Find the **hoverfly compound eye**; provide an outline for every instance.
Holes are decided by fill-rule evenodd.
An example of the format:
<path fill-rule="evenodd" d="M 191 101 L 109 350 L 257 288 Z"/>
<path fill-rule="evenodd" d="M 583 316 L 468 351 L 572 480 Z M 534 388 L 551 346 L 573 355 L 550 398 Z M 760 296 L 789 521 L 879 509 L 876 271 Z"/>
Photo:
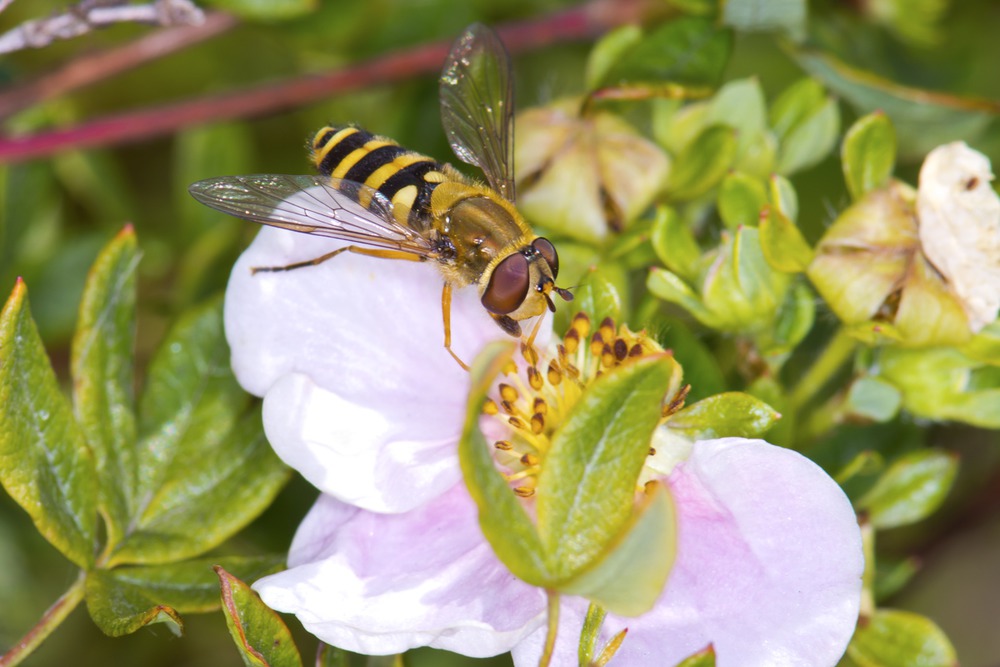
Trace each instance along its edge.
<path fill-rule="evenodd" d="M 519 252 L 511 255 L 499 262 L 493 272 L 481 300 L 484 307 L 493 314 L 500 315 L 505 315 L 514 311 L 521 305 L 526 298 L 529 286 L 529 266 L 527 258 Z"/>
<path fill-rule="evenodd" d="M 545 260 L 549 266 L 552 273 L 552 277 L 556 278 L 558 274 L 558 255 L 554 246 L 550 241 L 543 237 L 539 237 L 532 242 L 532 246 Z"/>

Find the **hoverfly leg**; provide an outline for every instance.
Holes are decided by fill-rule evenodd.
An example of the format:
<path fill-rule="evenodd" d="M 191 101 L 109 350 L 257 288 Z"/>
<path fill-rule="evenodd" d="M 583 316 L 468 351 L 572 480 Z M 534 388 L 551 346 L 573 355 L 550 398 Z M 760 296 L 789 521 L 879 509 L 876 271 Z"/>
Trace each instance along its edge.
<path fill-rule="evenodd" d="M 534 347 L 534 341 L 537 334 L 539 332 L 541 323 L 544 318 L 544 314 L 538 316 L 526 341 L 522 342 L 522 355 L 531 365 L 535 365 L 538 360 L 538 354 Z"/>
<path fill-rule="evenodd" d="M 251 273 L 288 271 L 300 268 L 318 265 L 346 251 L 356 254 L 387 259 L 394 259 L 412 261 L 424 261 L 426 257 L 413 253 L 404 251 L 372 248 L 351 245 L 346 246 L 312 259 L 283 266 L 263 267 L 251 267 Z"/>
<path fill-rule="evenodd" d="M 451 283 L 445 281 L 442 292 L 442 313 L 444 329 L 444 346 L 449 353 L 462 368 L 466 371 L 470 370 L 469 366 L 461 360 L 451 347 L 451 304 L 452 288 Z"/>

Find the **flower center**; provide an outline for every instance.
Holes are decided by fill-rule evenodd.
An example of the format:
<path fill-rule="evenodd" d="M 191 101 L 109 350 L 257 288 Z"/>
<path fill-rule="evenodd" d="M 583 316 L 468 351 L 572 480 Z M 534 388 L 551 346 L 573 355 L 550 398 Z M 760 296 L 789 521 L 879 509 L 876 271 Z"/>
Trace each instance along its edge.
<path fill-rule="evenodd" d="M 516 495 L 527 498 L 534 494 L 535 482 L 558 427 L 574 407 L 588 386 L 605 372 L 643 356 L 663 352 L 662 348 L 642 331 L 634 333 L 624 325 L 617 327 L 610 317 L 604 319 L 593 333 L 592 324 L 587 314 L 577 313 L 562 340 L 553 343 L 541 351 L 522 345 L 521 355 L 525 363 L 521 365 L 512 360 L 503 370 L 493 398 L 487 399 L 482 412 L 499 425 L 507 436 L 494 442 L 496 460 L 508 471 L 505 475 Z M 683 406 L 689 386 L 679 386 L 664 405 L 662 421 L 666 420 Z"/>

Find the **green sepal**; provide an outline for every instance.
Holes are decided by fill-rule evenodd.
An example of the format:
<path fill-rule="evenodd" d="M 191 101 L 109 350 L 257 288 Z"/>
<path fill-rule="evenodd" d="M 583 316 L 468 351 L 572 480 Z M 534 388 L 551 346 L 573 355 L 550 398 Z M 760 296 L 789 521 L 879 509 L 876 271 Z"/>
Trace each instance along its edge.
<path fill-rule="evenodd" d="M 459 445 L 459 459 L 466 485 L 479 510 L 479 522 L 484 534 L 497 556 L 515 575 L 530 584 L 543 587 L 552 580 L 538 533 L 507 482 L 495 468 L 491 450 L 479 428 L 479 419 L 490 388 L 494 380 L 512 359 L 514 350 L 513 342 L 499 341 L 487 345 L 474 361 L 470 373 L 471 383 L 465 421 Z"/>
<path fill-rule="evenodd" d="M 842 144 L 841 157 L 845 180 L 848 190 L 852 197 L 856 201 L 872 190 L 878 189 L 886 185 L 894 170 L 896 151 L 896 134 L 891 121 L 882 111 L 876 111 L 857 120 L 847 131 Z"/>
<path fill-rule="evenodd" d="M 651 235 L 651 243 L 658 258 L 668 269 L 686 280 L 692 281 L 696 279 L 701 256 L 701 250 L 692 232 L 672 207 L 662 206 L 657 207 Z"/>
<path fill-rule="evenodd" d="M 574 296 L 573 311 L 586 313 L 595 324 L 600 322 L 605 318 L 610 317 L 616 322 L 622 322 L 623 307 L 621 289 L 609 278 L 607 269 L 593 268 L 584 275 Z"/>
<path fill-rule="evenodd" d="M 796 282 L 786 294 L 785 300 L 779 309 L 775 321 L 773 332 L 764 332 L 756 336 L 756 341 L 774 368 L 779 368 L 786 358 L 811 331 L 815 320 L 815 295 L 803 282 Z"/>
<path fill-rule="evenodd" d="M 182 317 L 168 335 L 149 366 L 147 386 L 140 403 L 139 494 L 144 500 L 124 540 L 114 549 L 109 563 L 164 563 L 195 556 L 221 543 L 255 518 L 268 506 L 291 474 L 276 456 L 263 436 L 259 409 L 238 385 L 229 368 L 229 352 L 223 332 L 221 302 L 217 300 L 197 308 Z"/>
<path fill-rule="evenodd" d="M 720 186 L 717 202 L 720 217 L 725 225 L 732 231 L 741 226 L 756 226 L 760 220 L 762 211 L 768 203 L 768 197 L 763 183 L 758 179 L 747 174 L 739 172 L 733 172 L 726 175 Z"/>
<path fill-rule="evenodd" d="M 973 336 L 970 340 L 959 348 L 963 355 L 973 360 L 994 366 L 1000 366 L 1000 318 L 992 323 L 987 325 Z"/>
<path fill-rule="evenodd" d="M 553 436 L 538 477 L 535 496 L 538 533 L 551 571 L 557 580 L 570 580 L 603 558 L 612 541 L 621 541 L 623 527 L 633 514 L 637 480 L 648 455 L 653 432 L 661 418 L 662 405 L 668 389 L 679 382 L 681 368 L 670 354 L 659 354 L 639 358 L 605 373 L 588 387 Z"/>
<path fill-rule="evenodd" d="M 133 229 L 128 225 L 103 249 L 90 270 L 81 300 L 77 327 L 73 340 L 71 354 L 74 411 L 93 454 L 98 478 L 98 502 L 106 520 L 109 544 L 120 541 L 136 506 L 137 469 L 135 447 L 136 428 L 133 365 L 136 319 L 135 311 L 139 254 Z"/>
<path fill-rule="evenodd" d="M 924 667 L 953 667 L 958 664 L 957 654 L 944 632 L 929 619 L 921 615 L 906 611 L 887 609 L 880 609 L 870 618 L 859 625 L 847 649 L 847 656 L 861 667 L 910 667 L 917 665 Z"/>
<path fill-rule="evenodd" d="M 769 209 L 760 221 L 759 232 L 762 252 L 769 265 L 776 270 L 785 273 L 801 273 L 805 271 L 814 257 L 813 251 L 796 225 L 777 209 Z"/>
<path fill-rule="evenodd" d="M 707 647 L 689 656 L 676 665 L 676 667 L 715 667 L 716 663 L 716 655 L 713 644 L 709 644 Z"/>
<path fill-rule="evenodd" d="M 812 167 L 828 155 L 833 149 L 839 136 L 840 114 L 837 101 L 829 97 L 819 109 L 801 122 L 792 127 L 780 145 L 777 172 L 787 175 Z"/>
<path fill-rule="evenodd" d="M 718 28 L 713 21 L 701 18 L 685 17 L 662 24 L 624 52 L 608 70 L 601 82 L 606 85 L 613 84 L 647 82 L 657 83 L 668 82 L 686 85 L 715 85 L 719 80 L 728 62 L 733 40 L 732 31 Z"/>
<path fill-rule="evenodd" d="M 681 277 L 670 271 L 654 267 L 650 271 L 645 285 L 653 295 L 663 300 L 680 305 L 687 310 L 701 322 L 711 326 L 714 321 L 714 314 L 706 308 L 700 298 Z"/>
<path fill-rule="evenodd" d="M 666 191 L 669 198 L 674 201 L 686 201 L 695 199 L 706 193 L 719 183 L 731 167 L 735 159 L 737 151 L 737 138 L 736 131 L 727 125 L 715 124 L 705 128 L 687 145 L 676 158 L 667 180 Z"/>
<path fill-rule="evenodd" d="M 768 431 L 781 417 L 770 405 L 749 394 L 738 392 L 725 392 L 704 399 L 686 407 L 671 417 L 666 426 L 681 433 L 690 440 L 701 440 L 727 437 L 758 438 Z"/>
<path fill-rule="evenodd" d="M 228 630 L 245 664 L 249 667 L 301 667 L 303 663 L 290 631 L 277 613 L 265 605 L 247 584 L 229 573 L 222 567 L 216 565 L 215 569 L 221 590 L 222 607 Z"/>
<path fill-rule="evenodd" d="M 183 622 L 178 611 L 166 604 L 156 602 L 143 586 L 136 585 L 127 578 L 128 569 L 122 569 L 125 578 L 119 579 L 117 571 L 101 570 L 93 570 L 88 574 L 86 584 L 86 600 L 88 612 L 94 622 L 102 632 L 111 637 L 118 637 L 133 633 L 141 628 L 154 623 L 165 623 L 170 631 L 177 636 L 183 635 Z"/>
<path fill-rule="evenodd" d="M 856 504 L 858 510 L 866 512 L 870 522 L 875 528 L 884 530 L 914 523 L 930 515 L 940 507 L 953 485 L 958 467 L 958 458 L 956 454 L 936 449 L 927 449 L 908 454 L 895 461 L 882 475 L 876 483 Z"/>
<path fill-rule="evenodd" d="M 590 51 L 585 68 L 585 86 L 588 91 L 597 90 L 607 79 L 607 75 L 615 63 L 619 59 L 642 39 L 642 30 L 638 25 L 628 24 L 612 30 L 601 37 Z"/>
<path fill-rule="evenodd" d="M 797 40 L 804 36 L 808 11 L 806 0 L 728 0 L 723 3 L 722 21 L 726 25 L 743 32 L 780 30 Z"/>
<path fill-rule="evenodd" d="M 672 498 L 666 487 L 657 483 L 642 496 L 618 534 L 606 546 L 603 554 L 581 572 L 557 586 L 559 592 L 582 596 L 599 604 L 610 612 L 625 616 L 638 616 L 650 610 L 660 596 L 676 557 L 677 537 L 676 512 Z M 604 518 L 599 513 L 593 519 Z"/>
<path fill-rule="evenodd" d="M 94 564 L 98 490 L 93 456 L 87 445 L 83 431 L 74 418 L 70 404 L 62 392 L 30 312 L 26 285 L 19 278 L 0 315 L 0 481 L 7 492 L 30 516 L 37 530 L 58 550 L 80 568 L 88 569 Z"/>
<path fill-rule="evenodd" d="M 844 405 L 844 409 L 851 415 L 857 416 L 877 422 L 884 423 L 894 418 L 898 413 L 902 404 L 902 395 L 894 386 L 875 377 L 863 376 L 852 383 L 848 391 Z"/>
<path fill-rule="evenodd" d="M 596 603 L 591 603 L 588 608 L 580 634 L 578 653 L 580 664 L 587 665 L 592 664 L 597 648 L 597 644 L 602 626 L 608 611 Z"/>

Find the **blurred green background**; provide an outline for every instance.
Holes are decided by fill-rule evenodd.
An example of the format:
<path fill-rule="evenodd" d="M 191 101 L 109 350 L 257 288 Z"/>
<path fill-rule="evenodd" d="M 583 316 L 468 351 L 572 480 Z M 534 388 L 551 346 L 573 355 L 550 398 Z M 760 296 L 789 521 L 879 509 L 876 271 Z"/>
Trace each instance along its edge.
<path fill-rule="evenodd" d="M 400 83 L 370 86 L 269 116 L 181 128 L 175 133 L 122 146 L 62 152 L 50 157 L 0 166 L 0 286 L 9 291 L 18 275 L 28 284 L 33 312 L 58 373 L 65 378 L 71 337 L 85 274 L 100 248 L 126 223 L 134 224 L 144 256 L 140 268 L 138 362 L 139 372 L 176 315 L 224 289 L 231 264 L 257 231 L 255 226 L 211 212 L 190 199 L 185 188 L 200 178 L 241 173 L 309 173 L 306 142 L 321 125 L 356 121 L 415 150 L 447 160 L 451 157 L 439 122 L 436 72 Z M 227 8 L 244 15 L 240 24 L 218 36 L 60 98 L 32 106 L 4 120 L 3 133 L 10 137 L 351 64 L 391 50 L 452 38 L 473 21 L 492 23 L 533 19 L 576 2 L 421 0 L 263 1 L 221 0 L 201 6 Z M 1000 665 L 1000 507 L 1000 439 L 995 432 L 940 425 L 931 427 L 931 442 L 962 454 L 960 479 L 945 510 L 920 525 L 880 536 L 879 546 L 886 558 L 916 555 L 924 568 L 909 587 L 885 605 L 916 610 L 936 620 L 952 638 L 965 667 Z M 903 8 L 907 15 L 889 20 L 858 10 L 863 3 L 814 2 L 811 6 L 810 38 L 852 64 L 909 85 L 1000 100 L 1000 1 L 900 2 L 869 3 Z M 25 663 L 31 665 L 240 665 L 221 615 L 185 616 L 186 634 L 179 640 L 157 624 L 121 640 L 102 636 L 81 608 Z M 11 646 L 76 578 L 73 569 L 38 535 L 25 514 L 5 495 L 0 493 L 0 647 Z M 589 42 L 559 44 L 515 57 L 518 104 L 522 108 L 580 91 Z M 150 27 L 122 24 L 35 50 L 18 51 L 0 60 L 0 94 L 90 54 L 142 38 Z M 259 520 L 219 553 L 283 552 L 317 492 L 297 478 Z M 772 34 L 738 34 L 726 80 L 756 75 L 770 99 L 803 74 Z M 800 223 L 811 242 L 848 202 L 837 157 L 794 177 L 802 208 Z M 19 0 L 0 15 L 0 32 L 66 7 L 56 0 Z M 464 665 L 478 662 L 425 649 L 407 658 L 412 665 Z M 968 142 L 1000 165 L 1000 133 L 994 125 Z M 884 441 L 905 442 L 920 425 L 896 422 L 877 433 Z M 290 620 L 307 663 L 316 644 Z M 914 184 L 920 159 L 900 165 L 897 175 Z M 913 30 L 923 15 L 931 35 Z M 845 104 L 843 128 L 856 116 Z M 827 446 L 852 440 L 850 431 Z M 507 657 L 483 664 L 509 664 Z"/>

